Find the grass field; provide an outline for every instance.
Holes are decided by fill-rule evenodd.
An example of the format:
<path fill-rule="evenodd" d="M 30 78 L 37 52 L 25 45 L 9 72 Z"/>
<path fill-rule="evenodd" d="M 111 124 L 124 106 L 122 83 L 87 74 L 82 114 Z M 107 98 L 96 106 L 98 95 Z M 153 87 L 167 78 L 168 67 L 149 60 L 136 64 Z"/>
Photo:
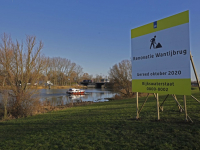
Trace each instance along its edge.
<path fill-rule="evenodd" d="M 194 122 L 195 123 L 188 123 L 184 121 L 184 112 L 180 113 L 176 104 L 171 95 L 166 101 L 164 105 L 164 111 L 160 113 L 161 120 L 157 121 L 156 101 L 154 97 L 150 97 L 144 107 L 140 114 L 141 120 L 135 120 L 136 114 L 136 99 L 130 99 L 118 100 L 100 103 L 95 103 L 91 105 L 81 106 L 69 108 L 64 110 L 51 112 L 30 117 L 7 121 L 0 122 L 0 149 L 4 150 L 11 149 L 72 149 L 149 149 L 200 149 L 200 103 L 198 103 L 189 96 L 187 96 L 187 103 L 188 113 Z M 200 100 L 200 92 L 193 90 L 193 95 Z M 183 101 L 182 96 L 177 96 L 178 99 L 183 107 Z M 145 99 L 143 96 L 139 101 L 140 107 Z M 166 96 L 160 96 L 160 104 L 165 97 Z"/>

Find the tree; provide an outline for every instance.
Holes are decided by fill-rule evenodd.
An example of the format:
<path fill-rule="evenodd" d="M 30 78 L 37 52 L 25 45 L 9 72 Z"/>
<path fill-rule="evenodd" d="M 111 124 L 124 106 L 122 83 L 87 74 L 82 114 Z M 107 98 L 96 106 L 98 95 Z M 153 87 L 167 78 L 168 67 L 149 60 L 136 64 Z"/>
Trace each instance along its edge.
<path fill-rule="evenodd" d="M 54 58 L 50 58 L 46 59 L 48 60 L 48 67 L 45 72 L 45 73 L 53 83 L 57 85 L 59 82 L 61 86 L 62 85 L 67 82 L 68 79 L 73 77 L 71 77 L 71 76 L 73 72 L 74 72 L 76 67 L 76 63 L 74 63 L 69 60 L 65 58 L 57 57 L 52 57 Z"/>
<path fill-rule="evenodd" d="M 76 65 L 75 70 L 76 73 L 75 80 L 78 84 L 80 81 L 80 79 L 83 74 L 83 69 L 80 65 Z"/>
<path fill-rule="evenodd" d="M 28 85 L 29 82 L 32 85 L 39 79 L 45 69 L 46 65 L 45 58 L 44 60 L 44 56 L 41 55 L 41 49 L 43 48 L 43 44 L 40 40 L 38 47 L 36 47 L 36 37 L 34 36 L 27 36 L 26 39 L 26 43 L 25 47 L 22 42 L 21 45 L 16 39 L 16 43 L 13 42 L 10 36 L 4 34 L 2 38 L 2 42 L 0 46 L 0 64 L 3 71 L 6 72 L 6 76 L 7 84 L 10 86 L 9 95 L 12 95 L 12 107 L 13 105 L 11 112 L 13 116 L 17 117 L 22 115 L 24 116 L 28 115 L 27 113 L 31 113 L 30 110 L 33 110 L 34 103 L 35 103 L 33 95 L 36 93 Z"/>
<path fill-rule="evenodd" d="M 93 76 L 88 74 L 89 73 L 83 73 L 81 80 L 83 81 L 84 80 L 92 80 Z"/>
<path fill-rule="evenodd" d="M 103 79 L 103 76 L 101 75 L 96 74 L 95 78 L 92 79 L 96 82 L 101 82 L 101 79 Z"/>
<path fill-rule="evenodd" d="M 113 86 L 118 90 L 124 89 L 128 97 L 130 95 L 131 87 L 132 84 L 131 83 L 132 76 L 131 67 L 131 61 L 129 60 L 122 60 L 120 63 L 116 64 L 110 68 L 109 72 L 110 82 L 111 82 L 115 85 Z"/>

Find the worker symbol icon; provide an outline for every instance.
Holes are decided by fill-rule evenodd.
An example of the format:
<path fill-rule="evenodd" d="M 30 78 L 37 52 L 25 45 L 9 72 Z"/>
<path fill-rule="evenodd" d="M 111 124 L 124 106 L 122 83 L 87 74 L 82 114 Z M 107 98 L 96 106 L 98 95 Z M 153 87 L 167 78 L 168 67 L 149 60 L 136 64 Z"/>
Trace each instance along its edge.
<path fill-rule="evenodd" d="M 159 48 L 161 48 L 163 46 L 159 43 L 156 44 L 156 35 L 149 41 L 151 42 L 150 46 L 150 50 L 153 46 L 154 49 Z"/>

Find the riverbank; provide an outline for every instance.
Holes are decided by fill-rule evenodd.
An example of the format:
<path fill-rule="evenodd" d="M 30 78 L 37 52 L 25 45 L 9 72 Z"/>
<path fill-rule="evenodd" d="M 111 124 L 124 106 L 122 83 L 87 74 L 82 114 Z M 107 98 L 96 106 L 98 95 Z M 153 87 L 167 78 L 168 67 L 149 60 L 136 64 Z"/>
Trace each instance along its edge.
<path fill-rule="evenodd" d="M 172 97 L 169 97 L 164 104 L 164 111 L 160 113 L 161 121 L 156 121 L 157 117 L 156 102 L 154 97 L 150 96 L 148 100 L 140 114 L 140 120 L 135 120 L 136 112 L 136 106 L 135 99 L 125 99 L 110 101 L 102 103 L 94 103 L 91 105 L 78 106 L 58 111 L 52 111 L 44 114 L 40 114 L 35 116 L 8 121 L 0 122 L 0 145 L 1 149 L 200 149 L 199 141 L 200 137 L 200 130 L 199 126 L 200 122 L 200 104 L 190 97 L 192 96 L 187 96 L 187 102 L 188 114 L 194 122 L 192 124 L 184 121 L 184 113 L 180 113 L 177 107 L 176 103 Z M 192 95 L 193 95 L 198 99 L 200 99 L 199 91 L 193 91 Z M 141 106 L 146 97 L 141 97 L 139 100 L 139 106 Z M 183 104 L 182 96 L 177 96 L 177 97 L 182 106 Z M 161 103 L 164 99 L 165 95 L 159 97 Z"/>
<path fill-rule="evenodd" d="M 67 86 L 58 86 L 54 85 L 50 87 L 52 89 L 65 89 L 74 88 L 81 89 L 85 89 L 88 87 L 86 86 L 79 85 Z M 30 88 L 35 89 L 49 89 L 49 87 L 50 86 L 33 86 Z"/>
<path fill-rule="evenodd" d="M 33 98 L 31 105 L 28 105 L 26 110 L 28 110 L 26 114 L 25 113 L 20 116 L 20 117 L 25 116 L 30 116 L 42 113 L 45 113 L 49 111 L 53 111 L 67 108 L 72 107 L 78 105 L 83 105 L 90 104 L 94 102 L 99 102 L 108 101 L 107 97 L 108 98 L 110 98 L 115 96 L 112 92 L 108 91 L 105 89 L 93 89 L 95 88 L 89 89 L 85 89 L 86 93 L 85 95 L 70 95 L 66 94 L 67 88 L 66 90 L 67 86 L 62 88 L 50 89 L 37 89 L 38 94 L 34 100 Z M 4 109 L 3 105 L 0 104 L 0 120 L 9 119 L 13 119 L 17 116 L 12 115 L 12 102 L 10 99 L 7 109 L 8 118 L 4 116 Z"/>

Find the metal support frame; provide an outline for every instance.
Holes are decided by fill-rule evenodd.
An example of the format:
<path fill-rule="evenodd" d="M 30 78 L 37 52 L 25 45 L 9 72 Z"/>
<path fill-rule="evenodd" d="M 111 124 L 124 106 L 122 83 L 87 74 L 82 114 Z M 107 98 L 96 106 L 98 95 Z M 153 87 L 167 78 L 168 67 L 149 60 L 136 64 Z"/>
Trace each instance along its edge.
<path fill-rule="evenodd" d="M 142 109 L 147 101 L 149 97 L 149 93 L 148 92 L 147 96 L 140 109 L 139 110 L 138 99 L 138 92 L 136 92 L 136 112 L 137 116 L 136 114 L 136 119 L 139 119 L 139 115 Z M 154 95 L 157 101 L 157 106 L 158 120 L 160 120 L 160 116 L 159 111 L 160 107 L 159 102 L 159 98 L 158 93 L 155 94 L 154 92 Z"/>
<path fill-rule="evenodd" d="M 163 111 L 163 106 L 162 106 L 168 97 L 170 95 L 168 94 L 165 98 L 161 104 L 159 108 L 160 108 L 161 111 Z"/>
<path fill-rule="evenodd" d="M 186 97 L 185 95 L 183 96 L 184 104 L 184 109 L 178 101 L 176 95 L 172 94 L 172 96 L 177 104 L 178 108 L 180 112 L 184 111 L 185 113 L 185 120 L 188 121 L 188 119 L 193 123 L 192 119 L 191 119 L 187 113 Z M 162 109 L 164 103 L 168 97 L 169 95 L 169 94 L 167 95 L 161 104 L 160 106 L 159 103 L 159 97 L 158 93 L 154 93 L 154 96 L 156 100 L 157 104 L 157 117 L 159 121 L 160 119 L 160 108 L 162 112 L 163 111 L 163 107 Z M 149 97 L 149 92 L 148 94 L 140 109 L 139 110 L 138 96 L 138 92 L 136 92 L 136 112 L 137 114 L 136 119 L 139 119 L 139 115 L 141 111 L 144 106 L 144 105 L 147 101 Z M 199 102 L 200 103 L 200 101 L 198 101 L 195 97 L 191 95 L 192 97 L 193 98 Z"/>
<path fill-rule="evenodd" d="M 149 96 L 149 92 L 146 98 L 139 111 L 139 115 L 144 105 L 147 101 Z"/>
<path fill-rule="evenodd" d="M 183 110 L 183 109 L 177 99 L 176 95 L 172 94 L 172 96 L 176 102 L 179 110 L 181 113 Z"/>
<path fill-rule="evenodd" d="M 181 110 L 185 112 L 185 120 L 188 121 L 188 119 L 193 123 L 192 119 L 191 119 L 187 113 L 186 100 L 186 96 L 185 95 L 183 96 L 184 102 L 184 108 L 186 109 L 183 109 L 183 108 L 178 101 L 175 95 L 172 95 L 172 96 L 177 103 Z"/>
<path fill-rule="evenodd" d="M 199 104 L 200 102 L 200 101 L 192 95 L 190 96 L 197 101 Z"/>
<path fill-rule="evenodd" d="M 199 88 L 199 92 L 200 90 L 200 85 L 197 73 L 195 67 L 193 60 L 192 56 L 193 57 L 191 54 L 191 51 L 190 53 L 190 58 L 192 65 L 194 73 L 196 78 L 197 84 Z"/>

